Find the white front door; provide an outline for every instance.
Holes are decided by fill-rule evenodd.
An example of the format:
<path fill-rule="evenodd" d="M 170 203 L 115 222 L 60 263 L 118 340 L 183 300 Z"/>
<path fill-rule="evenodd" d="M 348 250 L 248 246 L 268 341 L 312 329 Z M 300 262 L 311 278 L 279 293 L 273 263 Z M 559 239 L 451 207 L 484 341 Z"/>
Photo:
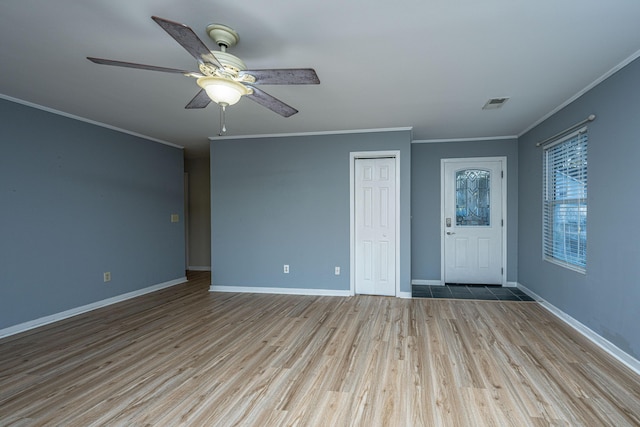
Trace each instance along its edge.
<path fill-rule="evenodd" d="M 485 284 L 505 284 L 504 267 L 504 223 L 506 215 L 504 190 L 506 186 L 503 176 L 506 162 L 506 158 L 479 158 L 477 159 L 443 159 L 441 164 L 442 172 L 442 196 L 443 282 L 448 283 Z"/>
<path fill-rule="evenodd" d="M 395 158 L 380 158 L 362 159 L 355 159 L 355 292 L 359 294 L 368 294 L 394 296 L 396 289 L 396 185 Z"/>

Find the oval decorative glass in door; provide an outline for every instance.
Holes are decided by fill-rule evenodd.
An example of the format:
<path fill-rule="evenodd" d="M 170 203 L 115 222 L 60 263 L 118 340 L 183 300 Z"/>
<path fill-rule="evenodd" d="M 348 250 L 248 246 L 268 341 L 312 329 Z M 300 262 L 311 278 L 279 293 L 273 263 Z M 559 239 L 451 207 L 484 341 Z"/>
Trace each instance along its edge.
<path fill-rule="evenodd" d="M 490 226 L 490 171 L 477 169 L 464 169 L 456 172 L 456 226 Z"/>

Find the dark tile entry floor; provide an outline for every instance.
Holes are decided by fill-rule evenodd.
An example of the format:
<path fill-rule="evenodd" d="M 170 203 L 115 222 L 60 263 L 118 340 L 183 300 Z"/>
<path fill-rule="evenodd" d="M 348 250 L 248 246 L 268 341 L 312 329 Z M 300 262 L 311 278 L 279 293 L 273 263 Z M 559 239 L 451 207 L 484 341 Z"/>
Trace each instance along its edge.
<path fill-rule="evenodd" d="M 412 296 L 415 298 L 426 298 L 459 299 L 492 300 L 509 301 L 533 301 L 535 300 L 516 287 L 489 286 L 479 285 L 449 284 L 444 286 L 412 285 Z"/>

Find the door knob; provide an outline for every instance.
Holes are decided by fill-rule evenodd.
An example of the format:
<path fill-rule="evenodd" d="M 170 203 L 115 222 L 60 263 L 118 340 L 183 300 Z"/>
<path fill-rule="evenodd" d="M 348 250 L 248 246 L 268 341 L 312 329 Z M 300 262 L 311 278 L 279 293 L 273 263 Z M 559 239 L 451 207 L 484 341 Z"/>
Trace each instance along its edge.
<path fill-rule="evenodd" d="M 452 235 L 456 233 L 454 232 L 453 232 L 447 231 L 446 234 L 448 235 Z"/>

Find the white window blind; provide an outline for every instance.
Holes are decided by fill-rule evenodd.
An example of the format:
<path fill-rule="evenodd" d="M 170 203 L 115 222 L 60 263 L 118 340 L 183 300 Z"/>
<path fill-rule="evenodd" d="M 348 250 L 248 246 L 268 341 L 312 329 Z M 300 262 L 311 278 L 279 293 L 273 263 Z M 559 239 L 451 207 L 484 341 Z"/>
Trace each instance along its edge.
<path fill-rule="evenodd" d="M 586 272 L 587 216 L 587 148 L 588 136 L 586 127 L 544 146 L 543 167 L 543 258 L 547 260 L 581 272 Z"/>

